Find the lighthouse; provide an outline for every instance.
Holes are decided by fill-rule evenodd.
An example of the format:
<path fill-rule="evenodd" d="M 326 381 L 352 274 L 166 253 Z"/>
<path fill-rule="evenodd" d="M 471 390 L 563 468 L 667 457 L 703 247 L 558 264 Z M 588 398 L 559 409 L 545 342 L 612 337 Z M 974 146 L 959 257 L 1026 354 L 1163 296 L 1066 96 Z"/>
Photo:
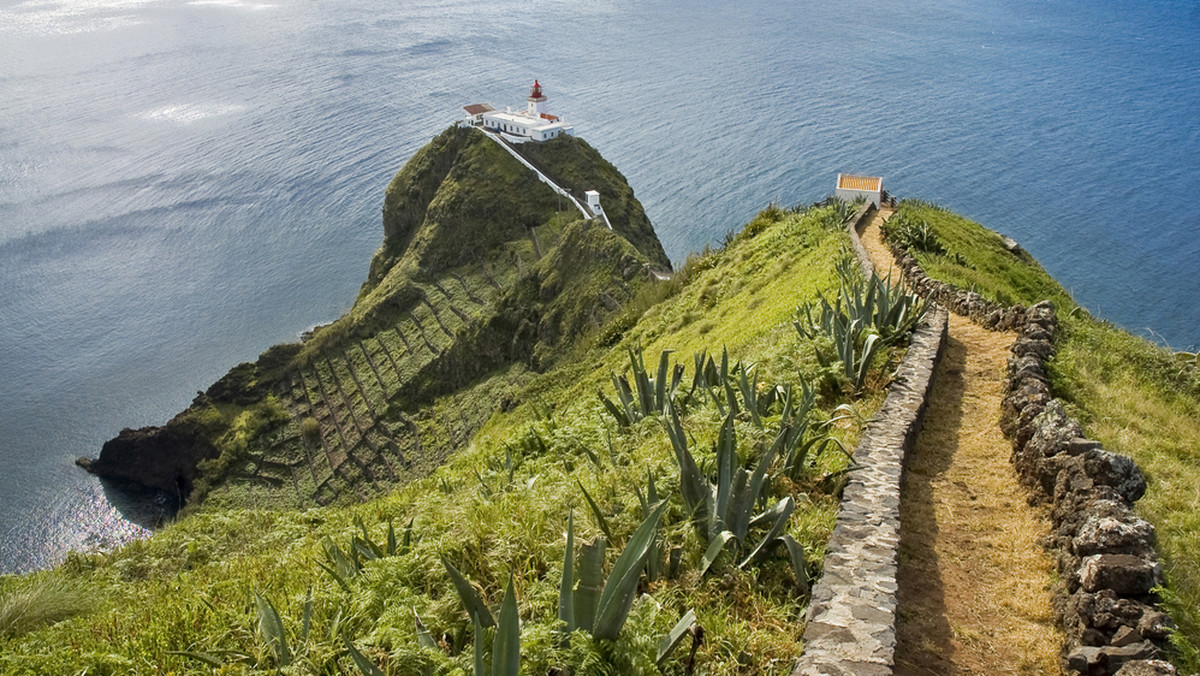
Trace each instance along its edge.
<path fill-rule="evenodd" d="M 527 100 L 527 107 L 523 110 L 510 107 L 501 112 L 489 104 L 483 103 L 464 106 L 467 117 L 463 123 L 495 133 L 510 143 L 541 142 L 555 138 L 562 134 L 573 134 L 573 126 L 565 122 L 558 116 L 548 112 L 546 104 L 547 100 L 539 81 L 535 80 Z"/>
<path fill-rule="evenodd" d="M 546 98 L 543 93 L 539 81 L 536 79 L 527 101 L 527 113 L 536 117 L 540 117 L 547 112 L 546 105 Z"/>

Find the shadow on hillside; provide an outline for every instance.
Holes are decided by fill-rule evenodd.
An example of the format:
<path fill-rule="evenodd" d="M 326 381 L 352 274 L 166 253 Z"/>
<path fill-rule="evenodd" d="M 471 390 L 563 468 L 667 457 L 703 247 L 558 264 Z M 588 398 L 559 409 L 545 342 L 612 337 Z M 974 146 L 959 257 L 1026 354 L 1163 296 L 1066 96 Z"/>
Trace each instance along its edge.
<path fill-rule="evenodd" d="M 141 527 L 152 530 L 160 528 L 173 519 L 182 506 L 175 497 L 157 489 L 148 488 L 134 483 L 105 478 L 99 478 L 106 499 L 125 519 Z"/>

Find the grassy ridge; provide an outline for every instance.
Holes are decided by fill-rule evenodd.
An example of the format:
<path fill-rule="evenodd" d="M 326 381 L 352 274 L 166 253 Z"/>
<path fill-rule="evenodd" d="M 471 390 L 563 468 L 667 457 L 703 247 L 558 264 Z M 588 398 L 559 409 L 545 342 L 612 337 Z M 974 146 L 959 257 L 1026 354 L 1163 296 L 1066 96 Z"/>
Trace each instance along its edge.
<path fill-rule="evenodd" d="M 849 401 L 865 420 L 879 403 L 886 370 L 899 355 L 882 356 L 863 398 L 851 398 L 844 383 L 814 358 L 819 345 L 801 339 L 790 323 L 796 306 L 837 288 L 834 264 L 844 255 L 845 237 L 829 208 L 796 213 L 770 208 L 724 249 L 693 257 L 677 277 L 625 306 L 638 315 L 595 330 L 545 374 L 500 369 L 479 380 L 510 401 L 471 438 L 469 445 L 431 475 L 364 504 L 292 510 L 223 508 L 215 499 L 152 538 L 104 555 L 73 555 L 64 566 L 36 577 L 50 588 L 90 589 L 93 609 L 47 627 L 53 616 L 0 636 L 0 671 L 7 673 L 125 673 L 205 671 L 199 651 L 229 664 L 220 673 L 272 672 L 276 658 L 258 628 L 255 592 L 277 607 L 294 659 L 286 673 L 354 671 L 343 635 L 388 673 L 469 673 L 471 628 L 440 560 L 446 556 L 477 586 L 488 603 L 497 607 L 511 573 L 521 616 L 523 672 L 540 673 L 565 665 L 580 673 L 653 673 L 657 640 L 691 607 L 707 633 L 695 659 L 711 674 L 789 670 L 799 651 L 805 601 L 786 556 L 774 556 L 743 571 L 719 560 L 716 575 L 696 572 L 705 548 L 679 504 L 679 476 L 666 432 L 654 415 L 628 428 L 618 428 L 595 394 L 600 389 L 611 395 L 610 373 L 626 370 L 625 346 L 641 346 L 649 358 L 668 348 L 690 367 L 692 352 L 729 350 L 733 358 L 758 363 L 758 381 L 769 383 L 825 382 L 819 405 L 825 410 Z M 607 553 L 609 567 L 642 517 L 635 491 L 645 491 L 648 475 L 672 502 L 660 534 L 666 546 L 682 548 L 682 574 L 645 585 L 617 642 L 598 641 L 579 631 L 564 645 L 554 637 L 567 516 L 573 512 L 579 544 L 600 535 L 599 524 L 582 498 L 582 485 L 604 511 L 616 543 Z M 777 476 L 770 490 L 798 501 L 785 531 L 805 547 L 810 565 L 818 566 L 837 509 L 830 475 L 845 465 L 842 455 L 827 451 L 797 482 Z M 419 540 L 405 553 L 369 561 L 345 588 L 319 567 L 326 537 L 347 548 L 361 519 L 371 540 L 382 541 L 389 521 L 400 529 L 411 520 Z M 709 463 L 722 417 L 711 404 L 694 406 L 682 419 L 700 461 Z M 433 419 L 453 419 L 462 401 L 452 392 L 432 401 Z M 748 419 L 735 424 L 741 454 L 765 438 Z M 0 607 L 17 597 L 27 580 L 0 579 Z M 416 612 L 442 646 L 421 648 L 412 612 Z M 848 445 L 855 443 L 859 426 L 846 420 L 834 432 Z M 668 673 L 682 673 L 687 647 L 664 666 Z M 304 632 L 307 599 L 312 609 Z"/>
<path fill-rule="evenodd" d="M 1178 660 L 1187 673 L 1200 668 L 1200 505 L 1200 378 L 1194 365 L 1183 364 L 1172 352 L 1089 314 L 1027 254 L 1009 252 L 997 234 L 951 212 L 925 203 L 905 200 L 895 216 L 915 223 L 927 222 L 946 252 L 913 252 L 929 276 L 979 293 L 994 301 L 1029 305 L 1048 298 L 1056 304 L 1061 332 L 1050 368 L 1054 393 L 1068 402 L 1087 432 L 1109 449 L 1132 457 L 1148 476 L 1148 494 L 1135 505 L 1138 513 L 1157 527 L 1159 552 L 1166 565 L 1167 582 L 1166 607 L 1181 629 Z"/>

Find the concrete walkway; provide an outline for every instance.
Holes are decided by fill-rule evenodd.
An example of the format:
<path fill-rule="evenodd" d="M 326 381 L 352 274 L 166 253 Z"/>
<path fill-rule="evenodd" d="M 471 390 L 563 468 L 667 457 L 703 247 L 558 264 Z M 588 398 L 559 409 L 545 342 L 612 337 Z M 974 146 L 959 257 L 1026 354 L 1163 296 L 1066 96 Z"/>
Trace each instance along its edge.
<path fill-rule="evenodd" d="M 513 149 L 508 143 L 495 134 L 480 130 L 487 136 L 498 144 L 517 160 L 537 175 L 539 179 L 558 194 L 568 199 L 575 208 L 579 210 L 585 219 L 601 218 L 611 231 L 612 226 L 603 210 L 597 215 L 593 214 L 569 192 L 560 186 Z"/>
<path fill-rule="evenodd" d="M 902 492 L 896 664 L 895 674 L 1060 674 L 1058 659 L 1062 638 L 1051 607 L 1052 562 L 1039 543 L 1050 527 L 1044 514 L 1029 506 L 1009 459 L 1010 446 L 998 426 L 1000 403 L 1007 360 L 1015 334 L 990 332 L 961 317 L 950 314 L 948 343 L 935 376 L 923 427 L 909 458 Z M 880 239 L 879 226 L 892 213 L 885 209 L 862 233 L 863 242 L 881 275 L 895 265 Z"/>

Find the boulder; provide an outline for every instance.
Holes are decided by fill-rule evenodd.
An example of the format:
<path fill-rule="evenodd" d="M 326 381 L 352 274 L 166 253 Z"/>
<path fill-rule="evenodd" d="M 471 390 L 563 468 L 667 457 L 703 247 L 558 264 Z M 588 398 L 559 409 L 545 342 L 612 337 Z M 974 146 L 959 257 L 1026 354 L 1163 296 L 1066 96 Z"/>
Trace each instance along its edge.
<path fill-rule="evenodd" d="M 1055 352 L 1053 345 L 1049 340 L 1036 340 L 1022 337 L 1016 341 L 1011 349 L 1014 355 L 1021 357 L 1031 356 L 1036 358 L 1043 362 L 1049 359 Z"/>
<path fill-rule="evenodd" d="M 1066 658 L 1068 668 L 1078 673 L 1092 675 L 1109 675 L 1117 673 L 1125 664 L 1137 660 L 1146 660 L 1157 656 L 1157 648 L 1147 640 L 1122 647 L 1111 646 L 1081 646 L 1069 652 Z"/>
<path fill-rule="evenodd" d="M 1148 562 L 1140 557 L 1122 554 L 1096 554 L 1084 558 L 1078 572 L 1080 586 L 1084 591 L 1093 592 L 1107 589 L 1124 596 L 1138 596 L 1148 594 L 1151 589 L 1162 583 L 1162 573 L 1161 564 Z"/>
<path fill-rule="evenodd" d="M 1125 514 L 1100 516 L 1095 514 L 1087 516 L 1071 543 L 1071 550 L 1076 556 L 1085 557 L 1095 554 L 1114 553 L 1129 554 L 1137 556 L 1149 556 L 1153 554 L 1154 548 L 1155 533 L 1153 525 L 1125 510 Z"/>
<path fill-rule="evenodd" d="M 1057 399 L 1052 399 L 1046 406 L 1040 416 L 1034 421 L 1037 429 L 1028 442 L 1029 449 L 1046 458 L 1052 457 L 1067 450 L 1072 439 L 1084 437 L 1083 431 L 1079 423 L 1067 414 L 1063 402 Z"/>
<path fill-rule="evenodd" d="M 1146 488 L 1146 480 L 1138 466 L 1129 457 L 1094 448 L 1074 456 L 1062 452 L 1069 448 L 1067 443 L 1058 448 L 1058 454 L 1043 461 L 1039 474 L 1043 487 L 1053 478 L 1053 494 L 1055 502 L 1067 499 L 1069 493 L 1086 492 L 1098 486 L 1110 486 L 1122 499 L 1131 504 L 1144 495 Z M 1038 432 L 1027 446 L 1035 448 Z"/>
<path fill-rule="evenodd" d="M 1151 609 L 1142 614 L 1137 626 L 1138 632 L 1146 638 L 1158 641 L 1167 639 L 1170 633 L 1175 627 L 1173 620 L 1165 613 Z"/>
<path fill-rule="evenodd" d="M 1141 642 L 1144 639 L 1136 629 L 1128 626 L 1121 626 L 1114 634 L 1108 644 L 1117 647 L 1122 647 Z"/>

